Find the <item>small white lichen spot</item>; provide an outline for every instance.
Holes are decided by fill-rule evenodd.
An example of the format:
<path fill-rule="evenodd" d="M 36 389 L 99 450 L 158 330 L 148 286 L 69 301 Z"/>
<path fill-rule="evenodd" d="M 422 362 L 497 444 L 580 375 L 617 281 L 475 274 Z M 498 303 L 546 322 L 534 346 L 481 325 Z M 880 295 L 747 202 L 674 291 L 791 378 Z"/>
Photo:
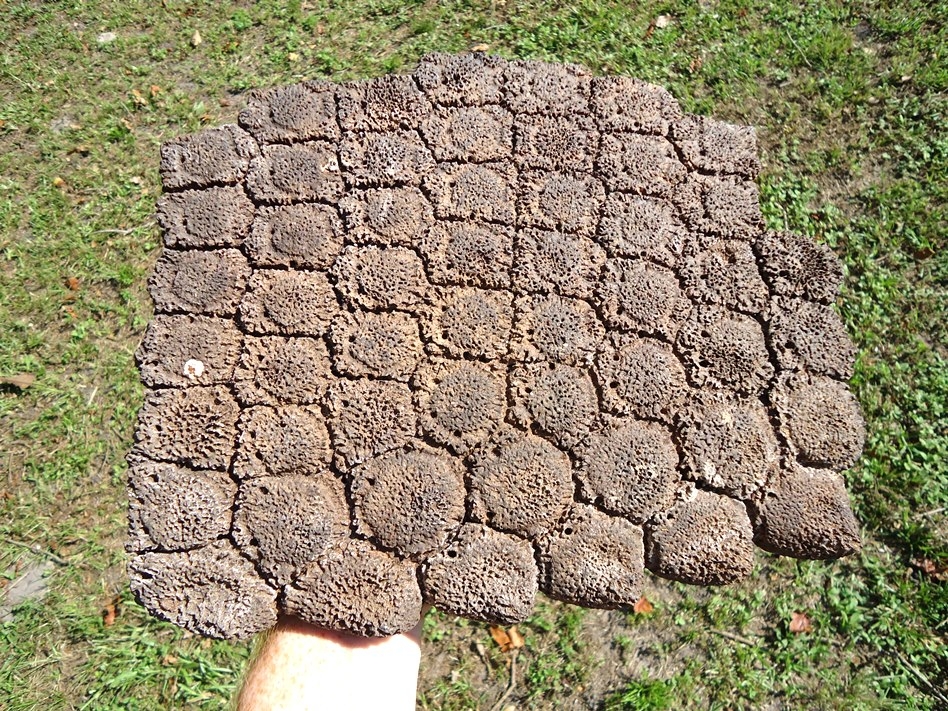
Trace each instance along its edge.
<path fill-rule="evenodd" d="M 194 359 L 190 359 L 185 362 L 183 370 L 184 375 L 190 379 L 195 380 L 203 375 L 205 368 L 204 364 L 200 360 Z"/>

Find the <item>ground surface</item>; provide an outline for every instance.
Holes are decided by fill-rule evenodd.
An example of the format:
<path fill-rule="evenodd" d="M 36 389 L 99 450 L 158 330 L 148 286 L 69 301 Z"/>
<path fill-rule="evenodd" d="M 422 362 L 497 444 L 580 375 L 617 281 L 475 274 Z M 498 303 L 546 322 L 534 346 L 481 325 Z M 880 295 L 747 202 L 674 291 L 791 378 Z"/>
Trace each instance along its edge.
<path fill-rule="evenodd" d="M 948 260 L 945 239 L 948 144 L 946 118 L 948 6 L 925 3 L 755 6 L 739 3 L 472 3 L 222 4 L 200 12 L 183 3 L 7 3 L 0 47 L 0 376 L 36 375 L 28 388 L 6 383 L 0 396 L 0 539 L 3 604 L 15 590 L 34 600 L 0 612 L 0 706 L 14 709 L 219 707 L 231 692 L 251 647 L 205 641 L 149 619 L 129 596 L 124 574 L 125 455 L 141 395 L 132 356 L 149 315 L 143 286 L 159 250 L 153 211 L 158 192 L 157 145 L 168 138 L 235 118 L 246 89 L 320 76 L 343 80 L 408 69 L 427 50 L 461 51 L 483 43 L 502 56 L 577 61 L 600 73 L 626 73 L 667 86 L 687 110 L 759 127 L 763 152 L 762 203 L 769 226 L 801 231 L 835 248 L 848 272 L 839 310 L 861 349 L 853 385 L 869 421 L 866 456 L 846 477 L 866 539 L 862 555 L 840 563 L 798 563 L 759 554 L 751 582 L 727 589 L 699 590 L 652 580 L 645 591 L 653 610 L 636 614 L 600 613 L 544 602 L 520 629 L 526 646 L 516 651 L 517 683 L 506 703 L 519 708 L 937 708 L 948 703 L 948 574 L 948 370 Z M 490 708 L 506 686 L 511 658 L 483 626 L 433 614 L 425 622 L 426 653 L 419 698 L 422 708 Z"/>

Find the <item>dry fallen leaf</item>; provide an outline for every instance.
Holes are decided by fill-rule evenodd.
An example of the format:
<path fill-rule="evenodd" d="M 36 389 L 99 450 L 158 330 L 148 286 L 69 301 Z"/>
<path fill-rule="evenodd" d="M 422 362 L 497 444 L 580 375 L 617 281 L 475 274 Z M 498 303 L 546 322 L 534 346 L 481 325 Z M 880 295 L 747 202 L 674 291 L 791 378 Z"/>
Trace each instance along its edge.
<path fill-rule="evenodd" d="M 642 596 L 634 603 L 633 608 L 634 613 L 639 614 L 647 614 L 653 612 L 654 608 L 653 604 L 644 596 Z"/>
<path fill-rule="evenodd" d="M 161 663 L 164 666 L 173 666 L 177 664 L 179 660 L 175 655 L 167 654 L 162 658 Z"/>
<path fill-rule="evenodd" d="M 484 43 L 480 43 L 475 45 L 471 47 L 471 52 L 485 52 L 489 51 L 489 45 Z"/>
<path fill-rule="evenodd" d="M 812 631 L 812 625 L 810 619 L 805 613 L 799 612 L 793 612 L 789 627 L 790 631 L 795 634 L 808 633 Z"/>
<path fill-rule="evenodd" d="M 59 188 L 63 188 L 66 184 L 65 180 L 58 176 L 55 176 L 52 182 L 53 186 Z"/>
<path fill-rule="evenodd" d="M 21 373 L 10 376 L 0 377 L 0 384 L 12 386 L 20 390 L 24 390 L 32 385 L 35 381 L 35 376 L 30 373 Z"/>
<path fill-rule="evenodd" d="M 192 47 L 197 47 L 201 45 L 203 41 L 202 37 L 199 31 L 195 30 L 194 34 L 192 35 L 191 42 Z"/>
<path fill-rule="evenodd" d="M 502 652 L 506 652 L 519 649 L 523 647 L 525 643 L 524 638 L 515 625 L 506 630 L 501 627 L 493 624 L 489 629 L 491 636 Z"/>
<path fill-rule="evenodd" d="M 663 29 L 671 25 L 673 21 L 672 17 L 668 15 L 660 15 L 655 18 L 654 23 L 655 28 L 659 29 Z"/>
<path fill-rule="evenodd" d="M 691 62 L 689 66 L 690 72 L 694 73 L 701 69 L 703 65 L 703 59 L 699 57 L 695 57 Z"/>
<path fill-rule="evenodd" d="M 493 624 L 489 629 L 491 636 L 497 645 L 500 647 L 501 651 L 506 651 L 510 648 L 511 640 L 506 631 L 501 627 Z"/>
<path fill-rule="evenodd" d="M 117 614 L 117 607 L 114 602 L 107 605 L 102 612 L 103 624 L 107 627 L 114 625 Z"/>
<path fill-rule="evenodd" d="M 912 566 L 925 575 L 936 581 L 941 582 L 948 580 L 948 565 L 944 564 L 940 565 L 931 559 L 925 558 L 915 559 L 911 561 Z"/>
<path fill-rule="evenodd" d="M 80 280 L 74 276 L 65 278 L 64 282 L 66 286 L 69 290 L 74 291 L 78 290 L 80 285 Z"/>

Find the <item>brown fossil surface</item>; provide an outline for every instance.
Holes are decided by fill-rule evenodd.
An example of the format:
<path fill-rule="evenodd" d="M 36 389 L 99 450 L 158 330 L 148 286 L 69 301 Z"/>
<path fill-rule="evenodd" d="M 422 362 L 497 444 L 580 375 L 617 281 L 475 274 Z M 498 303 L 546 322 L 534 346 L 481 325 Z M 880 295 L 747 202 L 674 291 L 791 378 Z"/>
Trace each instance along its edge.
<path fill-rule="evenodd" d="M 507 624 L 526 618 L 538 591 L 579 605 L 630 607 L 651 573 L 697 585 L 727 584 L 751 574 L 756 546 L 799 558 L 833 558 L 859 549 L 859 535 L 841 475 L 861 454 L 865 425 L 849 386 L 855 350 L 833 305 L 843 272 L 833 252 L 804 236 L 765 230 L 755 181 L 760 168 L 754 130 L 684 113 L 666 90 L 628 77 L 595 77 L 580 67 L 471 54 L 424 56 L 413 74 L 336 85 L 322 80 L 252 92 L 237 124 L 214 128 L 165 143 L 160 167 L 165 193 L 157 205 L 165 246 L 149 285 L 156 312 L 137 354 L 146 393 L 129 462 L 131 589 L 153 614 L 204 635 L 239 639 L 269 628 L 283 612 L 321 626 L 371 636 L 396 634 L 417 624 L 424 603 L 474 619 Z"/>

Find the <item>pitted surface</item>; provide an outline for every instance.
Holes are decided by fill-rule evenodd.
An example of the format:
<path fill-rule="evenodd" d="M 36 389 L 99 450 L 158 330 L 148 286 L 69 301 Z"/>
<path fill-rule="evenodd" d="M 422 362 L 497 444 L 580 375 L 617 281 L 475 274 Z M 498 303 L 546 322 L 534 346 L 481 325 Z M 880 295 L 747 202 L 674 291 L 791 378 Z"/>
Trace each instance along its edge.
<path fill-rule="evenodd" d="M 666 90 L 626 77 L 594 77 L 581 67 L 499 59 L 478 54 L 425 56 L 414 74 L 343 84 L 318 81 L 252 91 L 238 122 L 171 141 L 160 149 L 164 194 L 157 208 L 165 246 L 149 285 L 157 312 L 136 355 L 147 390 L 129 463 L 129 567 L 133 591 L 152 613 L 203 635 L 243 638 L 273 625 L 280 613 L 365 636 L 393 635 L 417 624 L 424 603 L 479 620 L 510 624 L 529 616 L 536 592 L 586 606 L 630 607 L 646 585 L 644 570 L 694 584 L 723 584 L 750 574 L 754 546 L 797 557 L 834 557 L 858 550 L 859 540 L 840 472 L 858 459 L 865 434 L 859 408 L 846 383 L 856 353 L 832 305 L 843 273 L 831 250 L 799 235 L 765 231 L 755 181 L 760 169 L 754 130 L 684 113 Z"/>
<path fill-rule="evenodd" d="M 285 585 L 293 579 L 302 567 L 334 546 L 342 544 L 349 536 L 349 514 L 342 482 L 329 474 L 313 475 L 295 474 L 275 477 L 260 477 L 242 484 L 234 515 L 232 537 L 242 551 L 254 561 L 265 575 L 279 585 Z"/>

